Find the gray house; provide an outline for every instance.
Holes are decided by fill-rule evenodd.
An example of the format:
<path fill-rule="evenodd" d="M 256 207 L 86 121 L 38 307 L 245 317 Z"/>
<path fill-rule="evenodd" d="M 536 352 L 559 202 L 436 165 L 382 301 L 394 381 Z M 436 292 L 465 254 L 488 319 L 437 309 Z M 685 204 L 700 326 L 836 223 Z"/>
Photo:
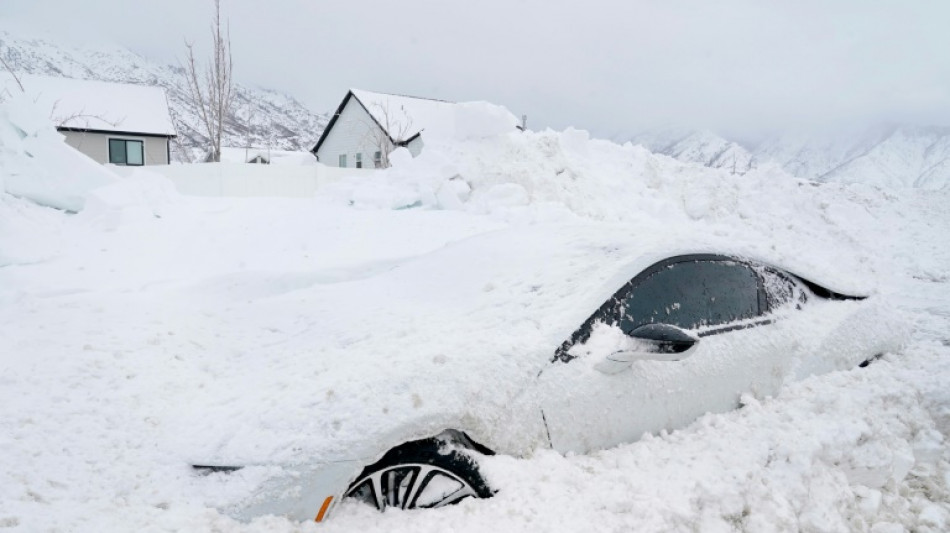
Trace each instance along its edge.
<path fill-rule="evenodd" d="M 58 129 L 65 137 L 66 143 L 98 162 L 132 166 L 166 164 L 170 162 L 170 140 L 176 136 L 164 91 L 161 87 L 29 75 L 21 77 L 26 94 L 44 110 L 49 110 L 49 116 Z"/>

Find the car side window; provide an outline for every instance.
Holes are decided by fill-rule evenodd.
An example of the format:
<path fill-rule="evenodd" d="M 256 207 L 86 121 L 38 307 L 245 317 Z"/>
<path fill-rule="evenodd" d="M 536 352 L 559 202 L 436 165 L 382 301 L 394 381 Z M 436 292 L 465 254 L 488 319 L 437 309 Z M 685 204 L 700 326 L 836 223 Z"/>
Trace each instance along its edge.
<path fill-rule="evenodd" d="M 732 261 L 695 260 L 671 263 L 655 272 L 631 287 L 620 303 L 619 325 L 624 332 L 628 334 L 641 325 L 652 323 L 665 323 L 688 329 L 720 325 L 757 316 L 766 312 L 758 276 L 748 265 Z"/>
<path fill-rule="evenodd" d="M 767 266 L 725 256 L 709 254 L 696 254 L 673 257 L 652 265 L 633 278 L 605 302 L 556 350 L 553 360 L 569 361 L 574 358 L 568 352 L 573 345 L 587 341 L 594 325 L 599 322 L 620 326 L 623 332 L 629 334 L 639 326 L 650 323 L 665 323 L 687 329 L 708 328 L 698 334 L 702 336 L 736 329 L 728 323 L 762 316 L 781 306 L 791 303 L 799 304 L 806 301 L 806 295 L 798 278 Z"/>

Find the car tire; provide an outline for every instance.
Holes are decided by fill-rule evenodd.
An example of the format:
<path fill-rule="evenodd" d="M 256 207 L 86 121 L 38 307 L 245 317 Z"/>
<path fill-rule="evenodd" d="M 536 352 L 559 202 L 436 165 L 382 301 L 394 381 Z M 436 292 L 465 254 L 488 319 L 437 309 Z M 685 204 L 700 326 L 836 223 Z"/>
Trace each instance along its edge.
<path fill-rule="evenodd" d="M 387 452 L 379 461 L 366 467 L 348 489 L 345 496 L 374 506 L 381 511 L 391 507 L 403 509 L 434 508 L 454 504 L 468 497 L 487 498 L 493 494 L 480 472 L 474 458 L 477 454 L 464 434 L 456 432 L 446 432 L 437 437 L 407 443 Z"/>

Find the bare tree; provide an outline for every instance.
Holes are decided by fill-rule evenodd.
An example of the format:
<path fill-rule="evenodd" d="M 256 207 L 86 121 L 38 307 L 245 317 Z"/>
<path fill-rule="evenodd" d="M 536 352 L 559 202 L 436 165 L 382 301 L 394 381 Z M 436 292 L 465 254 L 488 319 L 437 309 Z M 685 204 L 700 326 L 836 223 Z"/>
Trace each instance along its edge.
<path fill-rule="evenodd" d="M 379 112 L 373 117 L 379 125 L 373 123 L 367 124 L 369 141 L 379 155 L 379 159 L 374 156 L 374 163 L 377 168 L 386 168 L 390 166 L 389 155 L 396 148 L 405 145 L 412 127 L 412 121 L 402 106 L 397 111 L 390 108 L 388 102 L 384 104 L 375 102 L 370 105 Z"/>
<path fill-rule="evenodd" d="M 191 102 L 198 112 L 198 117 L 206 135 L 212 162 L 220 161 L 222 141 L 225 122 L 230 113 L 234 98 L 232 75 L 232 61 L 229 28 L 222 29 L 220 11 L 220 0 L 214 0 L 215 15 L 211 30 L 213 47 L 211 60 L 201 74 L 195 60 L 193 44 L 186 41 L 188 55 L 185 70 Z"/>
<path fill-rule="evenodd" d="M 169 112 L 177 135 L 171 139 L 174 147 L 172 154 L 177 161 L 183 163 L 193 163 L 195 159 L 192 149 L 186 143 L 186 139 L 192 138 L 196 133 L 193 127 L 188 124 L 179 116 L 174 107 L 169 104 Z"/>

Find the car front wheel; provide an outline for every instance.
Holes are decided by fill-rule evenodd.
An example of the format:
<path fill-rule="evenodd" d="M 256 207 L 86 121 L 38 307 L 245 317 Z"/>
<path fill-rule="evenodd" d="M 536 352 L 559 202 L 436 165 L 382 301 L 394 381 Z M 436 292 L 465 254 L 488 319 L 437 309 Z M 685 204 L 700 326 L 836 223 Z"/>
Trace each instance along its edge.
<path fill-rule="evenodd" d="M 404 509 L 435 508 L 456 503 L 468 497 L 488 498 L 492 495 L 469 451 L 459 445 L 459 440 L 445 438 L 443 434 L 438 437 L 408 443 L 392 450 L 375 463 L 365 468 L 348 490 L 346 496 L 374 506 L 382 511 L 390 507 Z"/>

